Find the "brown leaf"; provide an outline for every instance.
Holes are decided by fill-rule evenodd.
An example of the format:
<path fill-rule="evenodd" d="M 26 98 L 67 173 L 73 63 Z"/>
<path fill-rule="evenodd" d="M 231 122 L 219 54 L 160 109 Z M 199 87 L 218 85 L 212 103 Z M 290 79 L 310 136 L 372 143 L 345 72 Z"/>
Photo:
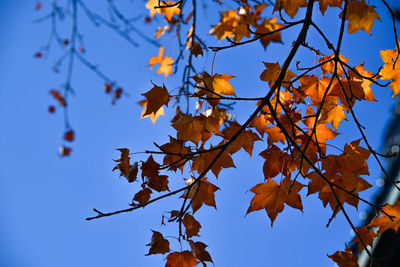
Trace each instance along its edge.
<path fill-rule="evenodd" d="M 210 182 L 209 183 L 205 177 L 201 182 L 198 192 L 195 198 L 194 197 L 196 193 L 198 185 L 198 183 L 194 186 L 191 189 L 188 195 L 188 199 L 190 199 L 194 198 L 194 199 L 191 204 L 192 209 L 194 214 L 203 204 L 204 203 L 205 205 L 212 206 L 216 208 L 216 205 L 214 195 L 215 191 L 219 190 L 219 188 Z M 191 184 L 194 180 L 193 178 L 191 179 L 184 180 L 187 184 Z M 181 197 L 181 198 L 185 198 L 186 194 L 187 194 L 187 190 L 186 189 L 184 193 Z"/>
<path fill-rule="evenodd" d="M 168 106 L 168 103 L 171 97 L 168 92 L 168 91 L 165 86 L 161 87 L 158 86 L 154 84 L 154 87 L 150 90 L 142 95 L 146 97 L 147 103 L 146 108 L 142 116 L 151 115 L 152 113 L 154 116 L 163 105 Z"/>
<path fill-rule="evenodd" d="M 197 55 L 202 55 L 202 56 L 204 55 L 200 43 L 195 42 L 192 46 L 190 50 L 190 53 L 197 57 L 199 56 Z"/>
<path fill-rule="evenodd" d="M 152 230 L 153 234 L 152 236 L 151 243 L 150 243 L 145 246 L 150 246 L 150 248 L 148 254 L 145 255 L 147 256 L 153 254 L 164 254 L 170 251 L 169 245 L 169 241 L 165 239 L 164 239 L 163 235 L 159 232 L 155 231 Z"/>
<path fill-rule="evenodd" d="M 137 205 L 133 203 L 133 201 L 137 201 L 139 205 L 145 204 L 150 198 L 151 193 L 152 193 L 151 189 L 147 188 L 144 188 L 135 194 L 133 199 L 132 204 Z"/>
<path fill-rule="evenodd" d="M 207 246 L 207 245 L 201 242 L 194 242 L 191 240 L 189 240 L 189 242 L 192 252 L 197 259 L 205 265 L 205 261 L 211 262 L 213 263 L 212 259 L 209 253 L 205 250 Z"/>
<path fill-rule="evenodd" d="M 60 156 L 63 157 L 65 156 L 69 156 L 72 150 L 71 148 L 63 146 L 60 146 L 59 151 Z"/>
<path fill-rule="evenodd" d="M 129 183 L 131 183 L 137 179 L 138 167 L 138 162 L 135 162 L 134 164 L 129 167 L 129 169 L 128 176 L 126 177 Z"/>
<path fill-rule="evenodd" d="M 71 142 L 73 141 L 75 137 L 74 138 L 75 134 L 74 136 L 74 132 L 72 129 L 68 131 L 64 134 L 64 140 Z"/>
<path fill-rule="evenodd" d="M 186 213 L 182 221 L 186 229 L 185 233 L 187 238 L 190 238 L 194 236 L 199 236 L 198 233 L 201 227 L 200 223 L 191 215 L 187 213 Z"/>
<path fill-rule="evenodd" d="M 358 261 L 358 257 L 352 253 L 352 252 L 346 245 L 346 249 L 343 253 L 343 251 L 337 251 L 333 254 L 327 256 L 330 258 L 340 266 L 338 267 L 357 267 L 359 266 L 357 262 Z"/>
<path fill-rule="evenodd" d="M 356 229 L 363 242 L 367 247 L 368 245 L 372 247 L 374 239 L 374 238 L 378 236 L 378 234 L 374 232 L 374 230 L 373 229 L 369 229 L 365 226 L 361 227 L 357 227 Z M 364 247 L 356 235 L 354 237 L 351 242 L 353 242 L 357 243 L 357 244 L 359 252 L 360 254 L 363 249 L 364 251 Z"/>
<path fill-rule="evenodd" d="M 121 162 L 115 166 L 112 171 L 119 169 L 121 173 L 120 172 L 120 176 L 123 176 L 128 177 L 130 166 L 130 164 L 129 159 L 130 161 L 129 153 L 129 149 L 125 148 L 120 148 L 115 150 L 119 150 L 121 153 L 120 158 L 116 160 L 113 161 L 117 162 Z"/>

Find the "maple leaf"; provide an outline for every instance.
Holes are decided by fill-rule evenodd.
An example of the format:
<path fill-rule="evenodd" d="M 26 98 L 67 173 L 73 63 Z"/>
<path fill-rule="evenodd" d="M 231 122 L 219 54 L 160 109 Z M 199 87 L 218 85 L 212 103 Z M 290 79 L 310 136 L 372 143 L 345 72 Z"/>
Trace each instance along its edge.
<path fill-rule="evenodd" d="M 396 50 L 387 49 L 385 50 L 380 51 L 380 55 L 385 64 L 378 74 L 382 76 L 381 79 L 384 80 L 391 80 L 390 87 L 390 88 L 393 92 L 392 98 L 400 92 L 400 60 L 394 61 L 396 60 L 398 51 Z M 396 64 L 392 63 L 396 62 Z"/>
<path fill-rule="evenodd" d="M 149 8 L 150 14 L 151 19 L 156 13 L 160 13 L 160 9 L 157 9 L 154 7 L 158 6 L 159 0 L 148 0 L 146 4 L 145 5 L 145 6 L 148 10 Z"/>
<path fill-rule="evenodd" d="M 164 254 L 170 251 L 169 245 L 169 241 L 165 239 L 164 239 L 163 235 L 159 232 L 152 230 L 153 234 L 152 236 L 151 243 L 150 243 L 145 246 L 150 246 L 150 248 L 148 254 L 145 255 L 147 256 L 153 254 Z"/>
<path fill-rule="evenodd" d="M 319 61 L 317 62 L 324 63 L 321 67 L 322 73 L 323 74 L 330 73 L 334 73 L 335 67 L 335 61 L 330 59 L 332 59 L 335 57 L 335 53 L 332 53 L 332 55 L 328 57 L 329 56 L 324 56 L 317 60 Z M 337 72 L 338 76 L 342 76 L 344 72 L 344 70 L 341 64 L 337 63 L 337 69 L 336 74 Z M 345 63 L 349 61 L 350 59 L 343 57 L 345 56 L 339 55 L 339 59 Z"/>
<path fill-rule="evenodd" d="M 323 97 L 325 93 L 329 94 L 329 93 L 332 89 L 332 85 L 328 92 L 326 92 L 327 89 L 331 79 L 331 77 L 323 77 L 320 79 L 313 75 L 306 75 L 304 76 L 303 76 L 299 79 L 300 85 L 299 89 L 305 92 L 306 95 L 308 95 L 315 106 L 319 106 L 319 105 L 322 101 Z"/>
<path fill-rule="evenodd" d="M 194 158 L 192 166 L 192 169 L 197 171 L 200 174 L 207 169 L 209 165 L 213 162 L 217 155 L 221 151 L 217 150 L 214 150 L 206 153 L 202 153 L 198 156 Z M 216 161 L 211 168 L 211 170 L 217 178 L 219 174 L 223 167 L 224 168 L 228 168 L 232 167 L 236 168 L 233 161 L 231 157 L 228 153 L 228 151 L 225 151 Z M 211 145 L 210 149 L 214 148 Z"/>
<path fill-rule="evenodd" d="M 159 63 L 160 65 L 157 71 L 157 74 L 164 74 L 165 78 L 169 75 L 172 74 L 172 66 L 174 63 L 173 59 L 169 57 L 165 56 L 164 58 L 163 54 L 164 52 L 164 48 L 162 45 L 159 49 L 159 55 L 154 57 L 152 57 L 149 59 L 150 69 L 152 69 L 154 65 Z"/>
<path fill-rule="evenodd" d="M 113 161 L 117 162 L 121 162 L 115 166 L 112 171 L 119 169 L 121 173 L 120 172 L 120 176 L 123 176 L 128 177 L 129 173 L 130 165 L 129 159 L 130 161 L 129 153 L 129 149 L 125 148 L 120 148 L 115 150 L 119 150 L 121 153 L 120 158 L 116 160 Z"/>
<path fill-rule="evenodd" d="M 357 1 L 359 0 L 349 0 L 346 16 L 345 20 L 349 20 L 348 29 L 349 34 L 357 32 L 361 29 L 370 34 L 371 36 L 371 30 L 375 19 L 381 20 L 379 16 L 374 9 L 375 9 L 375 6 L 370 6 L 366 4 L 365 0 Z M 343 10 L 338 17 L 343 18 Z"/>
<path fill-rule="evenodd" d="M 194 214 L 203 204 L 216 208 L 216 206 L 214 194 L 219 188 L 210 182 L 209 183 L 205 177 L 201 182 L 199 187 L 199 183 L 198 183 L 191 188 L 188 195 L 188 199 L 193 199 L 191 198 L 195 197 L 191 204 L 192 209 Z M 187 179 L 184 181 L 188 184 L 191 184 L 194 180 L 193 178 L 191 179 Z M 186 189 L 184 193 L 181 197 L 181 198 L 185 198 L 186 194 L 187 194 L 187 190 Z M 197 194 L 196 196 L 196 193 L 198 186 L 199 188 Z"/>
<path fill-rule="evenodd" d="M 286 170 L 286 168 L 284 168 L 284 164 L 285 164 L 284 160 L 287 156 L 287 154 L 282 152 L 277 146 L 273 145 L 271 147 L 261 152 L 259 155 L 266 159 L 265 160 L 263 167 L 263 171 L 265 179 L 266 180 L 270 178 L 272 178 L 278 175 L 281 171 L 285 171 L 285 176 L 287 175 Z"/>
<path fill-rule="evenodd" d="M 204 55 L 200 43 L 195 42 L 191 47 L 190 49 L 190 53 L 197 57 L 199 56 L 197 55 L 202 55 L 202 56 Z"/>
<path fill-rule="evenodd" d="M 134 164 L 129 167 L 128 176 L 126 176 L 127 179 L 129 183 L 131 183 L 137 179 L 138 167 L 138 162 L 135 162 Z"/>
<path fill-rule="evenodd" d="M 167 153 L 164 157 L 163 161 L 163 165 L 171 165 L 169 169 L 175 171 L 176 171 L 178 167 L 178 165 L 181 170 L 183 173 L 183 169 L 184 165 L 181 165 L 181 161 L 182 157 L 178 155 L 173 155 L 176 154 L 186 154 L 190 152 L 184 145 L 184 143 L 182 140 L 178 140 L 170 136 L 170 142 L 165 144 L 161 146 L 162 151 L 166 152 Z"/>
<path fill-rule="evenodd" d="M 145 6 L 150 12 L 150 17 L 152 18 L 156 13 L 163 14 L 168 22 L 171 22 L 174 14 L 178 15 L 180 14 L 180 10 L 178 6 L 179 5 L 171 6 L 170 5 L 177 3 L 175 2 L 172 3 L 168 1 L 163 2 L 165 1 L 160 2 L 159 0 L 148 0 L 148 1 Z M 156 7 L 163 6 L 162 3 L 171 7 L 159 8 L 154 8 Z"/>
<path fill-rule="evenodd" d="M 312 140 L 318 144 L 320 145 L 321 150 L 325 150 L 324 147 L 325 140 L 329 140 L 335 138 L 338 134 L 330 129 L 329 127 L 324 124 L 318 124 L 318 122 L 314 132 L 316 133 L 312 135 Z M 307 134 L 310 135 L 313 131 L 315 119 L 314 113 L 313 109 L 309 106 L 306 111 L 306 115 L 307 119 L 303 121 L 306 126 L 310 128 Z"/>
<path fill-rule="evenodd" d="M 286 13 L 293 19 L 293 17 L 297 14 L 299 6 L 300 7 L 306 7 L 307 5 L 307 1 L 305 0 L 276 0 L 274 7 L 273 12 L 277 11 L 283 8 Z"/>
<path fill-rule="evenodd" d="M 220 22 L 216 25 L 212 27 L 209 33 L 211 35 L 215 35 L 219 40 L 223 39 L 227 37 L 233 37 L 233 32 L 236 27 L 238 24 L 238 20 L 239 18 L 236 10 L 229 10 L 220 13 Z"/>
<path fill-rule="evenodd" d="M 134 206 L 138 204 L 134 204 L 133 201 L 137 201 L 139 205 L 145 204 L 150 198 L 151 193 L 152 193 L 151 189 L 147 188 L 143 188 L 143 189 L 136 193 L 133 198 L 132 203 L 131 205 Z"/>
<path fill-rule="evenodd" d="M 211 262 L 213 263 L 212 259 L 209 253 L 205 250 L 207 246 L 207 245 L 201 242 L 194 242 L 191 240 L 189 240 L 189 243 L 193 254 L 202 264 L 203 262 L 203 266 L 206 266 L 204 262 L 206 261 Z"/>
<path fill-rule="evenodd" d="M 167 257 L 167 261 L 165 267 L 192 267 L 198 264 L 200 262 L 196 260 L 196 258 L 191 252 L 187 251 L 183 251 L 181 252 L 176 252 L 170 253 Z"/>
<path fill-rule="evenodd" d="M 298 209 L 302 211 L 303 208 L 300 195 L 297 194 L 304 186 L 296 181 L 292 182 L 289 178 L 285 178 L 279 186 L 274 180 L 270 179 L 265 183 L 258 184 L 249 190 L 255 194 L 251 202 L 246 214 L 258 210 L 265 209 L 271 221 L 271 226 L 279 213 L 283 211 L 285 203 L 290 206 L 294 208 Z M 293 182 L 290 193 L 288 192 L 289 188 Z"/>
<path fill-rule="evenodd" d="M 169 184 L 168 178 L 167 180 L 168 176 L 166 175 L 162 175 L 156 174 L 158 175 L 155 175 L 148 177 L 147 183 L 149 187 L 157 191 L 158 192 L 165 191 L 169 191 L 168 182 Z"/>
<path fill-rule="evenodd" d="M 325 12 L 328 6 L 328 5 L 332 7 L 341 7 L 343 2 L 343 0 L 317 0 L 319 1 L 319 5 L 321 13 L 324 15 Z"/>
<path fill-rule="evenodd" d="M 159 172 L 160 165 L 156 162 L 154 160 L 152 156 L 153 155 L 150 155 L 147 160 L 147 161 L 142 163 L 141 167 L 142 173 L 141 172 L 142 178 L 147 177 L 157 176 Z"/>
<path fill-rule="evenodd" d="M 277 30 L 283 27 L 284 25 L 277 23 L 276 22 L 278 18 L 270 18 L 272 19 L 265 18 L 261 24 L 257 24 L 256 27 L 257 33 L 262 34 L 266 34 L 273 31 Z M 281 33 L 279 31 L 275 33 L 267 35 L 259 39 L 264 48 L 266 48 L 271 42 L 282 43 L 281 37 Z"/>
<path fill-rule="evenodd" d="M 160 107 L 156 113 L 152 113 L 148 115 L 144 115 L 147 109 L 147 100 L 143 100 L 136 103 L 143 107 L 144 107 L 144 109 L 141 114 L 140 119 L 148 117 L 150 117 L 151 120 L 154 125 L 156 121 L 160 115 L 164 115 L 164 111 L 163 107 Z"/>
<path fill-rule="evenodd" d="M 207 73 L 208 72 L 203 72 L 191 77 L 192 79 L 196 81 L 196 89 L 193 95 L 200 96 L 207 95 L 208 99 L 206 100 L 214 107 L 221 101 L 217 98 L 222 94 L 227 95 L 235 95 L 232 85 L 228 82 L 231 78 L 236 77 L 226 74 L 215 74 L 212 76 Z"/>
<path fill-rule="evenodd" d="M 191 215 L 187 213 L 186 213 L 182 221 L 186 229 L 185 233 L 187 238 L 190 238 L 194 236 L 199 236 L 198 233 L 201 227 L 200 223 Z"/>
<path fill-rule="evenodd" d="M 172 124 L 172 128 L 173 126 L 177 131 L 177 138 L 180 140 L 187 141 L 191 141 L 197 145 L 201 139 L 202 137 L 203 124 L 202 123 L 198 118 L 192 116 L 191 114 L 187 115 L 185 114 L 179 113 L 177 118 L 176 119 Z"/>
<path fill-rule="evenodd" d="M 344 149 L 344 153 L 338 157 L 338 161 L 343 171 L 343 173 L 348 172 L 353 172 L 357 171 L 358 174 L 369 175 L 368 166 L 366 161 L 369 157 L 371 153 L 369 150 L 359 146 L 361 138 L 348 144 L 345 144 Z"/>
<path fill-rule="evenodd" d="M 344 252 L 342 251 L 337 251 L 333 254 L 327 256 L 330 258 L 340 267 L 359 267 L 358 262 L 357 264 L 358 258 L 358 257 L 352 253 L 352 251 L 346 246 L 346 248 Z"/>
<path fill-rule="evenodd" d="M 260 76 L 260 80 L 264 81 L 268 81 L 269 83 L 270 88 L 272 88 L 273 84 L 275 83 L 279 76 L 281 71 L 281 66 L 277 63 L 271 63 L 263 62 L 266 68 L 267 69 L 263 71 Z M 292 71 L 288 70 L 287 70 L 284 78 L 282 81 L 282 87 L 287 88 L 289 84 L 291 79 L 297 76 Z"/>
<path fill-rule="evenodd" d="M 331 123 L 336 132 L 341 120 L 347 120 L 342 106 L 335 104 L 325 104 L 321 112 L 321 116 L 319 120 L 319 123 L 325 124 L 326 123 Z"/>
<path fill-rule="evenodd" d="M 168 103 L 171 97 L 168 92 L 168 91 L 165 86 L 161 87 L 157 86 L 158 85 L 153 84 L 154 86 L 152 89 L 142 95 L 146 98 L 147 102 L 146 108 L 143 115 L 145 116 L 147 115 L 151 115 L 152 113 L 154 116 L 163 105 L 168 106 Z"/>
<path fill-rule="evenodd" d="M 400 227 L 400 201 L 398 200 L 397 200 L 394 205 L 386 204 L 382 207 L 381 208 L 384 212 L 391 216 L 391 218 L 384 214 L 381 214 L 381 216 L 373 219 L 369 226 L 375 227 L 379 227 L 377 234 L 380 234 L 388 229 L 392 229 L 397 232 Z"/>
<path fill-rule="evenodd" d="M 171 22 L 173 17 L 173 15 L 179 15 L 180 13 L 180 8 L 178 7 L 179 5 L 170 6 L 177 3 L 175 2 L 172 3 L 168 1 L 162 2 L 166 4 L 166 5 L 170 5 L 169 7 L 161 8 L 161 14 L 165 15 L 166 20 L 169 22 Z"/>
<path fill-rule="evenodd" d="M 284 134 L 282 132 L 279 127 L 276 126 L 272 126 L 265 129 L 265 131 L 268 135 L 268 140 L 267 138 L 268 146 L 270 146 L 276 142 L 280 142 L 283 144 L 284 144 L 286 139 Z"/>
<path fill-rule="evenodd" d="M 259 136 L 257 134 L 250 130 L 245 130 L 237 137 L 235 141 L 231 144 L 229 153 L 232 154 L 236 153 L 236 152 L 242 148 L 243 148 L 251 157 L 253 149 L 255 140 L 256 141 L 261 140 Z M 222 132 L 222 136 L 227 140 L 231 139 L 239 130 L 242 126 L 236 122 L 230 121 L 229 122 L 229 127 L 224 129 Z"/>
<path fill-rule="evenodd" d="M 228 82 L 231 78 L 236 77 L 226 74 L 214 74 L 213 78 L 212 79 L 212 89 L 213 87 L 215 93 L 219 94 L 230 95 L 235 95 L 232 85 Z"/>
<path fill-rule="evenodd" d="M 374 239 L 374 238 L 378 236 L 377 232 L 376 234 L 373 229 L 369 229 L 365 226 L 361 227 L 357 227 L 356 229 L 363 242 L 367 247 L 368 245 L 372 247 Z M 356 235 L 352 240 L 351 242 L 357 243 L 359 254 L 363 249 L 364 251 L 364 247 Z"/>
<path fill-rule="evenodd" d="M 268 124 L 270 124 L 270 121 L 266 119 L 269 118 L 265 115 L 261 114 L 257 116 L 253 119 L 253 120 L 250 125 L 250 127 L 254 127 L 261 136 L 262 138 L 264 135 L 265 131 L 267 128 Z"/>
<path fill-rule="evenodd" d="M 350 75 L 352 81 L 361 82 L 361 90 L 353 90 L 353 93 L 357 98 L 362 99 L 369 101 L 376 101 L 374 97 L 371 89 L 370 86 L 373 82 L 360 76 L 361 75 L 365 77 L 369 77 L 374 81 L 379 78 L 381 78 L 382 77 L 378 74 L 379 75 L 374 75 L 374 74 L 364 69 L 364 63 L 361 64 L 354 67 L 354 68 L 357 73 L 356 73 L 351 70 L 349 70 L 349 77 Z"/>

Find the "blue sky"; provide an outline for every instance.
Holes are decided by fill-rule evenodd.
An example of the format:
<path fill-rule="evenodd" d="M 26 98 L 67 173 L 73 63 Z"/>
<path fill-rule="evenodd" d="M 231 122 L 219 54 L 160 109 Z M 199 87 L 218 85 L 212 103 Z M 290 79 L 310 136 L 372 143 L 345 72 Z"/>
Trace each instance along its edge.
<path fill-rule="evenodd" d="M 174 132 L 169 127 L 169 118 L 173 113 L 173 108 L 154 125 L 148 120 L 138 120 L 142 109 L 135 103 L 143 98 L 139 95 L 151 88 L 151 80 L 159 84 L 164 82 L 169 89 L 178 85 L 179 77 L 165 80 L 149 70 L 148 59 L 158 53 L 158 49 L 142 41 L 141 48 L 134 48 L 113 33 L 103 28 L 97 29 L 80 16 L 80 25 L 87 51 L 86 56 L 120 84 L 130 94 L 113 106 L 102 88 L 103 81 L 79 63 L 74 69 L 73 84 L 77 95 L 70 102 L 70 119 L 76 134 L 71 157 L 61 159 L 58 155 L 58 146 L 62 144 L 63 122 L 60 109 L 54 115 L 47 112 L 48 105 L 54 102 L 48 91 L 53 88 L 59 89 L 65 78 L 64 68 L 57 74 L 51 70 L 51 65 L 60 53 L 55 48 L 46 59 L 34 59 L 33 54 L 46 42 L 49 30 L 49 23 L 33 24 L 40 14 L 34 10 L 35 1 L 1 1 L 0 6 L 0 67 L 0 117 L 2 132 L 0 136 L 0 211 L 0 266 L 163 266 L 164 256 L 143 256 L 149 251 L 145 245 L 151 240 L 151 229 L 175 236 L 177 227 L 173 225 L 166 229 L 160 226 L 162 212 L 179 208 L 180 201 L 173 197 L 132 213 L 89 222 L 83 219 L 93 214 L 92 209 L 97 208 L 103 211 L 125 208 L 138 188 L 137 184 L 129 184 L 111 171 L 119 154 L 115 148 L 126 147 L 138 152 L 152 147 L 153 140 L 163 145 Z M 334 266 L 325 255 L 344 248 L 344 243 L 351 239 L 350 228 L 340 214 L 327 230 L 325 226 L 331 214 L 330 210 L 322 208 L 320 201 L 314 195 L 303 199 L 304 213 L 287 207 L 279 214 L 272 228 L 265 212 L 261 211 L 244 216 L 252 196 L 247 190 L 262 180 L 262 161 L 255 156 L 251 160 L 246 153 L 240 153 L 234 158 L 237 169 L 224 170 L 217 180 L 210 178 L 221 190 L 216 193 L 217 211 L 209 207 L 202 208 L 196 217 L 202 224 L 200 241 L 205 242 L 216 266 Z M 258 77 L 263 69 L 262 61 L 282 62 L 288 44 L 292 42 L 295 32 L 288 32 L 284 37 L 285 46 L 277 44 L 271 45 L 265 53 L 259 43 L 218 54 L 213 71 L 238 76 L 231 81 L 239 96 L 263 95 L 266 89 L 262 81 L 252 81 L 251 77 Z M 361 63 L 367 54 L 370 58 L 365 67 L 374 72 L 381 63 L 378 53 L 379 49 L 395 47 L 386 11 L 376 3 L 383 22 L 375 22 L 371 37 L 364 31 L 344 38 L 343 55 L 351 58 L 354 65 Z M 393 103 L 389 89 L 374 87 L 373 91 L 378 102 L 357 105 L 360 120 L 367 129 L 367 135 L 374 147 L 381 147 L 381 137 L 388 121 Z M 339 127 L 340 141 L 349 142 L 360 137 L 349 121 Z M 209 26 L 217 22 L 213 14 L 219 10 L 210 9 L 207 14 L 202 14 L 205 25 L 199 30 L 207 34 Z M 135 12 L 146 11 L 137 7 L 140 1 L 121 1 L 122 10 Z M 338 15 L 334 12 L 318 19 L 328 30 L 336 29 L 329 18 Z M 237 111 L 239 123 L 243 121 L 253 107 L 239 105 Z M 372 185 L 381 175 L 371 161 L 371 177 L 367 179 Z M 209 55 L 205 60 L 205 69 L 210 71 L 211 59 Z M 260 143 L 255 149 L 254 155 L 266 148 Z M 355 222 L 359 222 L 357 211 L 350 209 Z M 170 239 L 172 249 L 178 250 L 178 244 Z M 177 186 L 183 177 L 174 174 Z M 304 53 L 301 58 L 306 63 L 308 53 Z M 100 3 L 95 9 L 104 12 Z M 175 51 L 170 40 L 169 51 Z M 364 194 L 368 199 L 372 191 Z M 196 64 L 204 62 L 200 58 Z"/>

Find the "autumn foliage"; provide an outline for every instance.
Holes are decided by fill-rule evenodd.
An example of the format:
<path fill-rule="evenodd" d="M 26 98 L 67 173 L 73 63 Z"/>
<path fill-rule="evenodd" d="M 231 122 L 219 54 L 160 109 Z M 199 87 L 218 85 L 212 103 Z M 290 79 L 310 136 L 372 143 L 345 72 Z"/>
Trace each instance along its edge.
<path fill-rule="evenodd" d="M 140 158 L 140 151 L 118 148 L 120 155 L 113 170 L 127 179 L 128 183 L 136 182 L 138 186 L 129 208 L 107 213 L 96 210 L 97 215 L 86 219 L 91 220 L 126 212 L 130 212 L 166 197 L 175 197 L 180 204 L 163 216 L 163 225 L 178 223 L 177 241 L 163 236 L 162 232 L 153 230 L 148 254 L 166 254 L 166 266 L 194 266 L 200 263 L 205 266 L 214 264 L 205 244 L 199 240 L 199 231 L 204 227 L 195 217 L 197 210 L 218 206 L 218 176 L 225 168 L 241 168 L 235 164 L 235 154 L 241 150 L 254 157 L 261 157 L 264 162 L 260 169 L 265 177 L 249 189 L 252 195 L 246 214 L 265 211 L 272 226 L 280 213 L 289 207 L 303 211 L 301 191 L 311 194 L 317 194 L 322 206 L 332 210 L 332 218 L 342 211 L 355 233 L 354 242 L 359 253 L 365 249 L 368 254 L 374 239 L 387 229 L 398 231 L 400 224 L 400 202 L 377 206 L 360 197 L 359 193 L 372 187 L 367 178 L 369 174 L 368 159 L 373 158 L 380 163 L 379 155 L 370 145 L 353 108 L 361 101 L 375 101 L 373 87 L 390 87 L 394 96 L 400 92 L 399 44 L 396 35 L 393 42 L 394 49 L 385 49 L 380 52 L 382 68 L 375 70 L 365 70 L 363 61 L 349 65 L 350 59 L 341 54 L 342 38 L 362 30 L 370 35 L 375 21 L 383 19 L 368 0 L 276 0 L 272 6 L 264 2 L 246 0 L 234 1 L 236 8 L 226 8 L 212 24 L 208 32 L 218 40 L 226 40 L 226 45 L 208 46 L 196 30 L 203 21 L 197 17 L 197 0 L 176 2 L 149 0 L 145 5 L 148 10 L 146 23 L 160 23 L 154 38 L 162 41 L 163 36 L 173 33 L 179 48 L 179 55 L 174 59 L 167 46 L 160 46 L 153 57 L 148 59 L 149 69 L 168 79 L 176 68 L 183 68 L 182 82 L 177 90 L 170 90 L 163 84 L 149 83 L 149 89 L 143 89 L 139 103 L 143 108 L 140 118 L 150 117 L 153 124 L 166 108 L 175 107 L 176 113 L 171 119 L 171 126 L 176 133 L 166 144 L 155 144 L 157 149 L 142 151 L 145 157 Z M 281 43 L 286 30 L 297 25 L 298 35 L 281 62 L 268 61 L 268 53 L 260 62 L 265 69 L 256 77 L 265 84 L 266 94 L 254 97 L 241 97 L 236 92 L 230 80 L 243 79 L 223 72 L 196 71 L 192 62 L 195 57 L 200 60 L 206 54 L 236 47 L 245 49 L 248 43 L 259 42 L 263 48 Z M 369 225 L 355 228 L 347 214 L 348 204 L 356 209 L 361 201 L 375 208 L 377 215 Z M 316 11 L 324 15 L 331 10 L 338 12 L 337 25 L 338 40 L 329 37 L 313 20 Z M 341 124 L 351 119 L 360 135 L 359 139 L 334 147 L 329 143 L 338 136 Z M 344 250 L 328 256 L 340 266 L 358 266 L 356 253 L 346 246 Z M 230 105 L 233 101 L 255 103 L 246 121 L 237 121 Z M 306 68 L 295 64 L 300 48 L 315 53 L 315 64 Z M 67 95 L 53 89 L 49 92 L 60 107 L 67 108 Z M 311 28 L 325 41 L 325 47 L 314 47 L 307 35 Z M 105 83 L 104 92 L 113 94 L 113 102 L 123 94 L 123 90 L 114 84 Z M 170 177 L 181 177 L 181 186 L 173 189 L 170 184 Z M 69 142 L 74 140 L 74 131 L 68 127 L 63 138 Z M 174 250 L 169 246 L 173 242 L 179 242 L 181 250 Z M 213 4 L 222 6 L 228 0 L 218 0 Z M 397 186 L 385 172 L 387 182 Z M 64 148 L 62 155 L 70 154 L 71 150 Z"/>

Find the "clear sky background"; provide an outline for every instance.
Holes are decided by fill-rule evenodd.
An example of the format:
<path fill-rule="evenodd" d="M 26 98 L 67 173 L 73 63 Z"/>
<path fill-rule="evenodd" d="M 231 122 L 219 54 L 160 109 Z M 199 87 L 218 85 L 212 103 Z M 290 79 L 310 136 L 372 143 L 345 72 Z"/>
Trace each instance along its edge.
<path fill-rule="evenodd" d="M 2 0 L 0 4 L 0 119 L 1 126 L 0 146 L 0 266 L 163 266 L 165 256 L 144 256 L 149 250 L 145 245 L 151 241 L 151 229 L 175 236 L 178 228 L 172 224 L 167 228 L 160 225 L 163 212 L 179 208 L 181 202 L 176 196 L 131 213 L 88 222 L 83 219 L 93 214 L 92 208 L 108 211 L 127 207 L 139 185 L 129 184 L 111 171 L 119 154 L 115 149 L 123 146 L 137 152 L 153 147 L 152 141 L 162 144 L 168 142 L 168 134 L 174 134 L 169 125 L 172 109 L 154 125 L 148 119 L 138 120 L 142 109 L 135 103 L 143 98 L 139 95 L 151 89 L 151 80 L 161 85 L 163 81 L 170 90 L 179 84 L 180 76 L 165 80 L 149 70 L 148 59 L 158 53 L 158 49 L 139 39 L 140 48 L 134 48 L 114 33 L 104 28 L 96 28 L 80 13 L 79 28 L 84 37 L 86 57 L 119 83 L 128 94 L 112 106 L 110 97 L 103 92 L 103 81 L 82 65 L 76 64 L 72 81 L 77 95 L 70 100 L 70 119 L 76 134 L 71 157 L 63 158 L 58 157 L 58 146 L 62 144 L 63 122 L 61 110 L 52 115 L 47 112 L 48 105 L 54 102 L 48 91 L 53 88 L 60 89 L 65 79 L 65 66 L 56 74 L 51 69 L 51 65 L 60 54 L 58 49 L 53 49 L 46 59 L 34 59 L 33 55 L 47 40 L 51 23 L 34 24 L 33 21 L 49 11 L 49 1 L 44 1 L 43 11 L 34 11 L 35 1 L 29 0 L 12 1 Z M 328 209 L 324 209 L 315 195 L 303 198 L 304 213 L 287 207 L 279 214 L 272 228 L 264 210 L 244 216 L 252 196 L 247 190 L 263 180 L 262 162 L 256 155 L 267 146 L 261 142 L 255 147 L 253 159 L 241 152 L 233 157 L 237 168 L 224 170 L 217 181 L 211 174 L 210 180 L 222 189 L 216 193 L 217 211 L 209 207 L 202 208 L 195 215 L 202 225 L 199 241 L 206 243 L 216 266 L 331 266 L 335 264 L 325 255 L 344 249 L 344 243 L 351 239 L 350 228 L 340 213 L 329 228 L 325 227 L 332 212 Z M 256 80 L 263 69 L 262 61 L 282 62 L 290 43 L 295 39 L 296 30 L 283 35 L 284 44 L 271 44 L 265 52 L 259 43 L 218 53 L 213 71 L 238 76 L 231 81 L 238 96 L 263 96 L 266 91 L 265 83 Z M 372 37 L 364 32 L 345 36 L 342 55 L 352 59 L 351 64 L 356 65 L 369 58 L 365 68 L 375 72 L 381 63 L 377 50 L 395 48 L 388 12 L 376 1 L 369 1 L 376 6 L 383 21 L 374 23 Z M 373 146 L 379 149 L 384 141 L 380 140 L 390 116 L 394 101 L 388 88 L 373 87 L 377 103 L 358 104 L 356 110 Z M 116 1 L 126 14 L 133 16 L 146 12 L 143 1 Z M 201 11 L 202 31 L 206 35 L 210 26 L 217 23 L 216 12 L 223 10 L 210 8 Z M 350 120 L 339 127 L 340 141 L 349 142 L 360 137 Z M 337 10 L 317 19 L 326 30 L 338 32 Z M 254 107 L 250 104 L 237 107 L 238 121 L 242 123 Z M 371 176 L 367 180 L 374 185 L 381 174 L 371 162 Z M 86 1 L 96 10 L 105 14 L 104 1 Z M 163 39 L 171 53 L 177 52 L 169 36 Z M 314 58 L 305 52 L 299 58 L 303 63 L 312 62 Z M 175 186 L 182 185 L 182 176 L 171 174 Z M 155 27 L 142 25 L 140 20 L 140 27 L 151 36 Z M 211 56 L 205 56 L 205 70 L 211 71 Z M 360 223 L 358 212 L 350 208 L 354 222 Z M 171 249 L 180 250 L 177 242 L 170 238 Z M 362 195 L 370 199 L 373 194 L 371 190 Z M 209 38 L 209 45 L 217 44 L 215 38 Z M 198 59 L 195 64 L 203 64 L 203 59 Z M 310 32 L 310 43 L 315 34 Z M 138 157 L 133 160 L 146 159 Z"/>

